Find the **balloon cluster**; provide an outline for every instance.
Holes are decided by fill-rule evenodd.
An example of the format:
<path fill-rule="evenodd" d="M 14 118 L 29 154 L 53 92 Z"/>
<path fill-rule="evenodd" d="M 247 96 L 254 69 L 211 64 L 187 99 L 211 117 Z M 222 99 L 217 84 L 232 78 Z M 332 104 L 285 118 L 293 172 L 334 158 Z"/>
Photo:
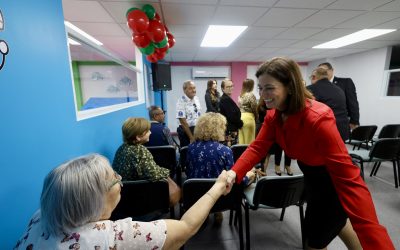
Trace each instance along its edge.
<path fill-rule="evenodd" d="M 169 49 L 173 47 L 175 43 L 175 39 L 173 35 L 169 32 L 167 27 L 161 22 L 160 17 L 155 11 L 154 7 L 149 4 L 145 4 L 142 9 L 136 8 L 131 8 L 128 10 L 126 15 L 127 19 L 127 23 L 129 27 L 133 32 L 132 36 L 132 40 L 142 53 L 146 55 L 146 59 L 151 62 L 156 62 L 164 58 Z"/>

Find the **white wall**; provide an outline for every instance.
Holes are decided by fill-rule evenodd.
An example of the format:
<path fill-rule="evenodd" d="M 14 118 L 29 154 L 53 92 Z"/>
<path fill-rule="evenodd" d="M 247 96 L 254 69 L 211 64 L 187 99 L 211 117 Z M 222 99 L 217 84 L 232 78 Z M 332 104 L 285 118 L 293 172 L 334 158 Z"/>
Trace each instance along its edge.
<path fill-rule="evenodd" d="M 400 124 L 400 97 L 385 97 L 383 89 L 385 86 L 384 77 L 384 73 L 387 57 L 387 52 L 388 48 L 382 48 L 369 51 L 336 58 L 328 58 L 326 61 L 330 62 L 333 66 L 335 75 L 342 77 L 351 77 L 355 83 L 360 110 L 360 125 L 369 125 L 374 124 L 378 126 L 377 134 L 384 124 Z M 318 60 L 320 61 L 311 62 L 308 67 L 308 72 L 311 72 L 317 65 L 324 61 Z"/>
<path fill-rule="evenodd" d="M 207 84 L 208 78 L 200 78 L 192 79 L 192 70 L 193 66 L 171 66 L 171 72 L 172 90 L 166 92 L 167 105 L 168 109 L 167 116 L 168 126 L 172 132 L 176 132 L 176 128 L 178 127 L 179 123 L 176 117 L 176 103 L 178 98 L 184 94 L 182 89 L 183 83 L 187 80 L 192 80 L 196 85 L 197 97 L 198 95 L 201 105 L 202 113 L 206 113 L 205 94 L 207 88 Z M 221 78 L 217 79 L 218 90 L 222 96 L 222 92 L 220 88 Z M 229 69 L 230 71 L 230 66 L 227 66 Z M 215 79 L 214 77 L 209 79 Z"/>

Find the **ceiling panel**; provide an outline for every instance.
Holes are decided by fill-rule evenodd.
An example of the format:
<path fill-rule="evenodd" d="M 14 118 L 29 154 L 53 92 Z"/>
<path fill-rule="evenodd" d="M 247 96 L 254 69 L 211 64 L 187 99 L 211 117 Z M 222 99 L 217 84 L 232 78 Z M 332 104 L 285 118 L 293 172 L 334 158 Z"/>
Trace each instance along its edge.
<path fill-rule="evenodd" d="M 328 10 L 322 10 L 308 18 L 297 25 L 297 27 L 316 27 L 329 28 L 334 26 L 344 21 L 364 13 L 363 11 L 348 11 Z"/>
<path fill-rule="evenodd" d="M 256 26 L 271 26 L 286 27 L 290 27 L 302 21 L 313 14 L 319 10 L 303 9 L 291 9 L 275 8 L 271 8 L 266 14 L 255 23 Z"/>
<path fill-rule="evenodd" d="M 333 3 L 327 7 L 327 9 L 348 10 L 372 10 L 383 5 L 392 1 L 394 0 L 350 0 L 352 1 L 346 0 L 338 0 Z"/>
<path fill-rule="evenodd" d="M 126 11 L 132 7 L 141 8 L 144 4 L 149 3 L 154 7 L 164 23 L 175 37 L 176 43 L 165 60 L 183 61 L 263 61 L 274 55 L 289 55 L 304 61 L 336 56 L 389 46 L 400 41 L 400 0 L 251 0 L 155 0 L 147 1 L 125 0 L 63 0 L 64 18 L 104 43 L 104 47 L 128 60 L 134 58 L 133 44 L 131 40 L 132 32 L 126 25 Z M 200 44 L 209 24 L 244 24 L 250 27 L 228 48 L 201 48 Z M 315 50 L 311 47 L 365 28 L 394 28 L 399 30 L 395 32 L 337 50 Z"/>
<path fill-rule="evenodd" d="M 193 25 L 206 24 L 210 24 L 210 20 L 211 20 L 216 9 L 216 6 L 206 5 L 200 5 L 164 4 L 163 6 L 163 10 L 165 18 L 165 23 L 169 25 Z"/>
<path fill-rule="evenodd" d="M 296 0 L 298 1 L 290 0 L 281 0 L 274 6 L 277 7 L 296 8 L 306 8 L 317 9 L 321 9 L 336 1 L 337 0 L 300 0 L 302 1 Z"/>
<path fill-rule="evenodd" d="M 369 12 L 364 14 L 347 21 L 344 22 L 334 27 L 337 28 L 358 28 L 356 29 L 370 28 L 397 18 L 400 18 L 400 12 Z"/>
<path fill-rule="evenodd" d="M 251 25 L 268 10 L 268 8 L 256 7 L 245 7 L 222 6 L 218 7 L 210 24 L 219 25 Z"/>

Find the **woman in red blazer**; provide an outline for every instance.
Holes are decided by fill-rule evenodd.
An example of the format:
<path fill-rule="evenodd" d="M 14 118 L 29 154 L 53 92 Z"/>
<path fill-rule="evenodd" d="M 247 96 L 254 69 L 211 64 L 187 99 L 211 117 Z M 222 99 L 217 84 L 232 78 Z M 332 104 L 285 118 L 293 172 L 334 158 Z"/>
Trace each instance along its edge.
<path fill-rule="evenodd" d="M 338 234 L 349 249 L 394 249 L 393 244 L 385 228 L 379 224 L 370 192 L 360 175 L 360 169 L 353 164 L 346 147 L 337 129 L 333 111 L 327 106 L 312 99 L 312 94 L 305 88 L 299 67 L 293 60 L 286 58 L 273 58 L 260 66 L 256 74 L 259 82 L 260 94 L 269 109 L 275 109 L 268 112 L 258 136 L 238 160 L 229 172 L 230 180 L 240 182 L 245 174 L 267 154 L 272 144 L 277 142 L 292 159 L 297 159 L 298 164 L 304 175 L 307 204 L 307 208 L 305 216 L 305 232 L 307 240 L 307 244 L 310 249 L 324 249 Z"/>

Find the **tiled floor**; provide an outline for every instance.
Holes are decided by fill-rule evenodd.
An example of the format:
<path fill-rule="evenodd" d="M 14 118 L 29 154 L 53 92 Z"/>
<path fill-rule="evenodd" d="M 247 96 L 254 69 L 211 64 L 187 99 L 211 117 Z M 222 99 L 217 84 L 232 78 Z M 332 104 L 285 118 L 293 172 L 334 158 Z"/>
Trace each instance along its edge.
<path fill-rule="evenodd" d="M 279 221 L 281 209 L 273 210 L 266 210 L 250 211 L 250 215 L 251 249 L 301 249 L 301 242 L 299 212 L 298 207 L 293 206 L 288 208 L 283 221 Z M 383 163 L 378 173 L 378 177 L 370 177 L 369 175 L 372 165 L 367 164 L 365 167 L 365 178 L 373 198 L 380 223 L 384 225 L 387 229 L 396 249 L 400 249 L 400 189 L 394 188 L 393 168 L 391 163 Z M 239 240 L 237 227 L 229 226 L 229 212 L 224 212 L 224 221 L 220 227 L 213 226 L 213 216 L 209 216 L 208 223 L 191 239 L 185 244 L 185 249 L 190 250 L 239 249 Z M 339 238 L 335 238 L 328 247 L 328 249 L 340 250 L 346 248 Z M 274 175 L 273 166 L 273 155 L 268 170 L 268 175 Z M 295 161 L 291 164 L 295 173 L 301 173 Z"/>

